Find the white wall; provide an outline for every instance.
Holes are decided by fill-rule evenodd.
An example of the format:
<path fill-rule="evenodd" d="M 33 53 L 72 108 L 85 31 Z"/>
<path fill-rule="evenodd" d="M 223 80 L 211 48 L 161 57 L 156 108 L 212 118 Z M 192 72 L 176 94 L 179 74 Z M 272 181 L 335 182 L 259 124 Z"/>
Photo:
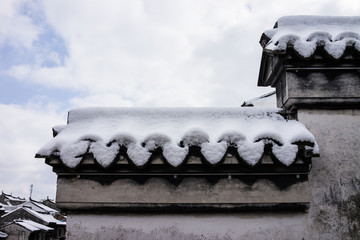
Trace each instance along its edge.
<path fill-rule="evenodd" d="M 67 239 L 80 240 L 85 239 L 89 240 L 129 239 L 146 240 L 150 239 L 165 240 L 171 239 L 175 240 L 180 239 L 250 239 L 254 240 L 259 239 L 275 240 L 282 239 L 302 239 L 304 232 L 305 213 L 246 213 L 240 213 L 236 214 L 161 214 L 153 215 L 149 214 L 107 215 L 73 214 L 69 214 L 67 222 Z"/>

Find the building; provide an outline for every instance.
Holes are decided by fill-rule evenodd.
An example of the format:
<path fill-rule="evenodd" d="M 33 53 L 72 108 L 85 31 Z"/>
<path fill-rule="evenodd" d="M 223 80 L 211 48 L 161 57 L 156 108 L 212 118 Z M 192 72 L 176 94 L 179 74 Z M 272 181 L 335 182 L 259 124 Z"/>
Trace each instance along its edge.
<path fill-rule="evenodd" d="M 42 204 L 50 208 L 59 212 L 60 212 L 60 209 L 57 207 L 55 202 L 53 201 L 55 200 L 50 199 L 47 197 L 48 198 L 44 200 L 43 199 Z"/>
<path fill-rule="evenodd" d="M 4 232 L 9 235 L 9 239 L 19 239 L 15 237 L 27 239 L 65 239 L 66 223 L 66 218 L 62 215 L 56 210 L 46 206 L 41 203 L 31 199 L 16 207 L 16 209 L 9 212 L 1 216 L 0 221 L 0 229 Z"/>
<path fill-rule="evenodd" d="M 0 216 L 1 216 L 6 213 L 14 210 L 17 208 L 27 200 L 24 198 L 13 196 L 11 195 L 13 194 L 5 194 L 3 191 L 2 194 L 0 196 Z"/>
<path fill-rule="evenodd" d="M 48 233 L 49 231 L 53 230 L 53 229 L 46 226 L 30 220 L 18 219 L 6 224 L 1 226 L 0 229 L 5 232 L 6 238 L 4 239 L 11 240 L 36 240 L 34 239 L 41 240 L 46 240 L 51 239 Z"/>
<path fill-rule="evenodd" d="M 236 108 L 164 109 L 83 108 L 69 111 L 67 125 L 54 127 L 54 138 L 39 150 L 36 157 L 44 158 L 57 175 L 57 205 L 68 213 L 67 235 L 69 239 L 287 239 L 359 239 L 360 185 L 360 72 L 360 17 L 289 16 L 280 18 L 273 29 L 264 32 L 260 41 L 263 51 L 258 82 L 258 86 L 271 86 L 276 88 L 277 109 Z"/>

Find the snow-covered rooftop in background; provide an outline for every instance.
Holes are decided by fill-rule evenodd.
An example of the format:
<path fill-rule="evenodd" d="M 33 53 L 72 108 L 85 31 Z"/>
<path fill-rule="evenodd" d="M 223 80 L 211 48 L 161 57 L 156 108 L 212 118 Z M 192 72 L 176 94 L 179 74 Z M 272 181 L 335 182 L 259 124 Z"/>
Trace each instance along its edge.
<path fill-rule="evenodd" d="M 30 208 L 26 207 L 20 207 L 8 213 L 7 213 L 0 217 L 5 217 L 9 215 L 14 214 L 14 212 L 21 211 L 23 210 L 39 219 L 40 219 L 45 222 L 46 222 L 46 224 L 54 223 L 58 225 L 66 225 L 66 223 L 67 222 L 56 219 L 53 215 L 49 214 L 43 213 L 38 212 Z"/>
<path fill-rule="evenodd" d="M 57 224 L 58 225 L 66 225 L 66 223 L 65 221 L 61 221 L 57 219 L 53 216 L 51 214 L 47 214 L 41 213 L 31 209 L 24 207 L 23 209 L 30 213 L 31 214 L 35 216 L 48 224 L 53 223 Z"/>
<path fill-rule="evenodd" d="M 7 194 L 3 192 L 2 191 L 2 196 L 7 199 L 11 201 L 20 202 L 24 202 L 26 201 L 25 198 L 18 197 L 14 196 L 11 195 L 13 194 Z"/>
<path fill-rule="evenodd" d="M 360 52 L 360 16 L 347 17 L 327 16 L 286 16 L 280 18 L 274 28 L 263 33 L 262 40 L 267 38 L 267 42 L 264 48 L 265 51 L 281 53 L 285 53 L 288 47 L 292 47 L 299 55 L 305 58 L 311 57 L 314 53 L 318 46 L 322 46 L 327 53 L 334 58 L 338 59 L 342 57 L 347 46 L 350 47 Z"/>
<path fill-rule="evenodd" d="M 311 145 L 315 144 L 314 152 L 318 152 L 314 136 L 299 122 L 292 120 L 286 120 L 277 113 L 280 109 L 274 108 L 160 108 L 153 109 L 149 108 L 92 108 L 76 109 L 69 112 L 67 125 L 54 127 L 54 131 L 59 133 L 37 152 L 37 157 L 48 157 L 52 155 L 59 156 L 63 163 L 72 169 L 79 165 L 84 154 L 92 153 L 96 161 L 105 168 L 109 166 L 117 159 L 120 149 L 125 149 L 128 158 L 137 166 L 143 166 L 148 162 L 154 149 L 161 150 L 164 158 L 171 165 L 176 167 L 182 164 L 188 155 L 190 147 L 195 146 L 199 147 L 204 158 L 211 164 L 218 164 L 226 154 L 228 147 L 235 147 L 241 159 L 250 165 L 256 165 L 262 157 L 264 152 L 265 143 L 272 143 L 272 152 L 279 161 L 288 166 L 294 162 L 298 149 L 297 142 L 307 142 Z"/>
<path fill-rule="evenodd" d="M 42 213 L 57 213 L 58 211 L 47 206 L 41 203 L 35 201 L 31 199 L 31 200 L 28 201 L 22 204 L 22 206 L 30 208 L 34 210 L 35 211 Z"/>
<path fill-rule="evenodd" d="M 6 238 L 8 235 L 5 233 L 0 231 L 0 237 L 2 238 Z"/>
<path fill-rule="evenodd" d="M 18 220 L 16 220 L 13 222 L 27 229 L 32 232 L 41 230 L 48 231 L 53 230 L 53 228 L 48 227 L 44 225 L 40 224 L 30 220 L 20 219 Z"/>

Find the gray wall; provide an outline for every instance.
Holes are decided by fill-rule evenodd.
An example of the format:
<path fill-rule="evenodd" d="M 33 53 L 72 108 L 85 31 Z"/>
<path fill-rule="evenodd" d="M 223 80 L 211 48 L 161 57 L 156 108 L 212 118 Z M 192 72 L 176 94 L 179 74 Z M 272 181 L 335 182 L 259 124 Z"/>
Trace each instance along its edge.
<path fill-rule="evenodd" d="M 360 225 L 360 110 L 298 110 L 298 120 L 306 125 L 316 138 L 320 149 L 321 158 L 314 158 L 309 181 L 311 192 L 311 201 L 309 213 L 267 213 L 255 212 L 251 213 L 215 214 L 164 214 L 150 215 L 140 214 L 136 215 L 132 214 L 103 215 L 95 214 L 87 215 L 69 213 L 67 235 L 69 239 L 220 239 L 359 239 Z"/>
<path fill-rule="evenodd" d="M 321 158 L 313 159 L 313 166 L 309 176 L 309 181 L 311 192 L 311 202 L 309 211 L 307 231 L 309 235 L 307 239 L 360 239 L 360 110 L 298 110 L 298 120 L 306 125 L 315 137 L 319 145 Z"/>
<path fill-rule="evenodd" d="M 262 213 L 242 214 L 237 214 L 168 214 L 147 215 L 141 214 L 135 215 L 131 214 L 115 215 L 100 215 L 68 214 L 67 239 L 80 240 L 86 239 L 91 240 L 131 239 L 144 240 L 154 239 L 161 240 L 193 240 L 208 239 L 212 240 L 219 239 L 247 239 L 258 240 L 266 239 L 270 240 L 289 239 L 302 239 L 304 232 L 305 213 L 290 214 L 272 213 Z"/>

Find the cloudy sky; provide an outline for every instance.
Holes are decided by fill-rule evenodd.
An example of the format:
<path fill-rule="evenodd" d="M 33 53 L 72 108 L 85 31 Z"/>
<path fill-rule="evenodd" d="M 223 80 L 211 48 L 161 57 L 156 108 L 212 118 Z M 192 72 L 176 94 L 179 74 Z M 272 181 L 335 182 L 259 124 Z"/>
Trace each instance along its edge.
<path fill-rule="evenodd" d="M 0 190 L 28 198 L 30 184 L 34 185 L 33 198 L 38 199 L 55 196 L 56 176 L 41 158 L 35 160 L 34 156 L 38 149 L 52 137 L 51 126 L 66 123 L 66 114 L 69 109 L 91 105 L 133 107 L 198 107 L 209 106 L 232 107 L 240 106 L 243 101 L 271 91 L 271 88 L 260 88 L 256 86 L 262 48 L 258 42 L 263 31 L 272 28 L 278 18 L 285 15 L 360 15 L 360 0 L 320 0 L 314 1 L 266 0 L 119 0 L 109 1 L 75 0 L 0 0 Z"/>

